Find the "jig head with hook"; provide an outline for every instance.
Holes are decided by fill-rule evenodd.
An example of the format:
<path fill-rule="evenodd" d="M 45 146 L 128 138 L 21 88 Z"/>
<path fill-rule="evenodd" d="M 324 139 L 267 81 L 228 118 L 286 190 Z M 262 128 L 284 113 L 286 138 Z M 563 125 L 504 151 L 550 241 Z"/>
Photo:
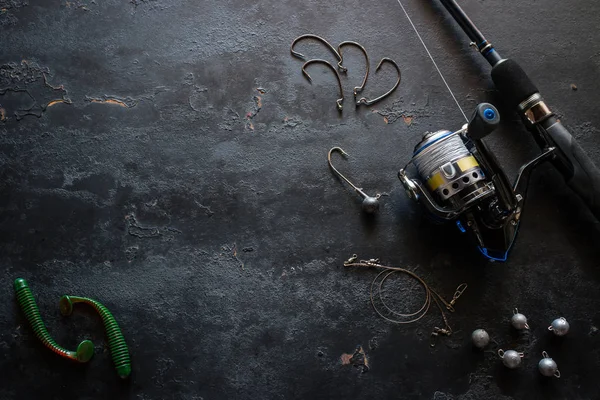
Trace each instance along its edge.
<path fill-rule="evenodd" d="M 295 38 L 291 45 L 290 50 L 292 55 L 303 60 L 306 60 L 306 57 L 302 54 L 294 50 L 294 47 L 296 43 L 303 39 L 313 39 L 318 41 L 325 45 L 330 51 L 334 54 L 338 61 L 338 67 L 341 72 L 346 73 L 348 69 L 341 65 L 342 61 L 342 58 L 340 54 L 328 41 L 321 37 L 313 34 L 305 34 Z"/>
<path fill-rule="evenodd" d="M 328 162 L 330 167 L 334 172 L 336 174 L 347 183 L 363 198 L 362 207 L 363 211 L 367 213 L 372 214 L 379 210 L 379 199 L 382 195 L 378 194 L 374 197 L 368 195 L 360 188 L 356 186 L 342 174 L 334 167 L 331 161 L 331 157 L 332 153 L 336 151 L 340 153 L 344 158 L 349 156 L 342 148 L 338 147 L 333 147 L 328 154 Z"/>
<path fill-rule="evenodd" d="M 393 65 L 397 71 L 398 75 L 398 78 L 395 84 L 389 91 L 378 97 L 374 99 L 370 100 L 364 97 L 363 97 L 355 103 L 358 105 L 364 105 L 369 106 L 378 102 L 385 98 L 395 91 L 399 85 L 401 81 L 401 71 L 399 67 L 395 61 L 389 58 L 383 57 L 379 63 L 376 68 L 376 73 L 379 70 L 384 62 L 387 62 Z"/>
<path fill-rule="evenodd" d="M 338 67 L 341 71 L 343 69 L 347 71 L 347 68 L 343 67 L 343 55 L 341 49 L 344 46 L 351 45 L 359 48 L 365 57 L 366 63 L 366 70 L 365 75 L 362 82 L 360 86 L 354 87 L 353 92 L 354 96 L 356 97 L 358 93 L 363 91 L 368 79 L 370 64 L 369 58 L 366 50 L 363 46 L 356 42 L 352 41 L 344 41 L 338 45 L 337 51 L 340 57 L 340 61 L 338 63 Z"/>
<path fill-rule="evenodd" d="M 320 59 L 313 59 L 313 60 L 306 61 L 302 67 L 302 73 L 304 74 L 308 81 L 312 83 L 312 79 L 306 70 L 306 68 L 311 64 L 317 63 L 325 65 L 333 71 L 338 83 L 340 98 L 336 100 L 336 103 L 338 111 L 343 111 L 343 104 L 344 98 L 342 85 L 341 80 L 339 74 L 333 66 L 328 62 L 324 60 Z"/>

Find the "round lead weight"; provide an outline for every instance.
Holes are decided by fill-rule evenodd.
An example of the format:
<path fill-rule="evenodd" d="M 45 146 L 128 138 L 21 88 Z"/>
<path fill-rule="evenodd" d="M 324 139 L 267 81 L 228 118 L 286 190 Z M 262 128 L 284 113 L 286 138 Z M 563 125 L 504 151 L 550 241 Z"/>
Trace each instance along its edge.
<path fill-rule="evenodd" d="M 526 316 L 518 312 L 518 309 L 514 308 L 514 313 L 511 319 L 511 323 L 514 328 L 518 330 L 529 329 L 529 325 L 528 325 Z"/>
<path fill-rule="evenodd" d="M 560 317 L 560 318 L 555 319 L 552 323 L 548 328 L 548 330 L 552 331 L 555 335 L 559 336 L 563 336 L 567 334 L 570 328 L 570 326 L 566 319 L 564 317 Z"/>
<path fill-rule="evenodd" d="M 374 197 L 368 196 L 363 199 L 362 206 L 363 211 L 364 211 L 369 214 L 373 214 L 377 212 L 379 210 L 380 206 L 379 197 Z"/>
<path fill-rule="evenodd" d="M 490 340 L 489 334 L 483 329 L 475 329 L 477 330 L 473 331 L 471 336 L 472 340 L 474 346 L 480 349 L 484 348 L 489 344 Z"/>
<path fill-rule="evenodd" d="M 539 361 L 538 367 L 540 372 L 543 376 L 560 378 L 561 374 L 555 361 L 551 358 L 549 356 L 547 352 L 543 351 L 542 354 L 543 358 Z"/>
<path fill-rule="evenodd" d="M 525 354 L 518 352 L 514 350 L 509 350 L 505 351 L 499 348 L 498 353 L 499 357 L 501 358 L 504 365 L 508 368 L 513 369 L 518 367 L 521 363 L 521 359 Z"/>

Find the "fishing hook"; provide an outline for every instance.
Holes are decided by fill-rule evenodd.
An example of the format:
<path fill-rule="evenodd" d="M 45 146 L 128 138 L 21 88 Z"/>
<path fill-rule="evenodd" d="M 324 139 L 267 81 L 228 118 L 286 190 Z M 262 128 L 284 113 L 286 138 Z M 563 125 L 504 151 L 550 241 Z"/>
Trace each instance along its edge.
<path fill-rule="evenodd" d="M 395 90 L 399 85 L 401 81 L 401 72 L 399 67 L 396 62 L 389 58 L 383 57 L 379 63 L 376 68 L 377 73 L 382 65 L 386 61 L 394 66 L 398 74 L 398 78 L 395 84 L 389 91 L 378 97 L 374 99 L 370 100 L 364 97 L 357 101 L 357 105 L 363 104 L 369 106 L 383 99 L 388 96 L 395 91 Z"/>
<path fill-rule="evenodd" d="M 338 60 L 338 67 L 341 72 L 346 73 L 348 69 L 341 65 L 342 61 L 342 58 L 340 54 L 328 41 L 321 37 L 313 34 L 305 34 L 295 38 L 291 45 L 290 50 L 292 55 L 303 60 L 306 60 L 306 57 L 302 54 L 294 50 L 294 47 L 297 42 L 303 39 L 314 39 L 321 42 L 323 44 L 335 55 Z"/>
<path fill-rule="evenodd" d="M 305 68 L 309 65 L 314 63 L 318 63 L 323 64 L 329 67 L 334 73 L 336 77 L 338 84 L 340 94 L 340 98 L 336 100 L 336 103 L 338 111 L 342 111 L 343 107 L 342 103 L 343 103 L 344 99 L 343 90 L 341 80 L 339 74 L 333 66 L 327 61 L 320 59 L 314 59 L 312 60 L 306 61 L 302 67 L 302 72 L 308 80 L 308 81 L 312 83 L 312 79 L 308 73 Z"/>
<path fill-rule="evenodd" d="M 367 82 L 369 71 L 370 63 L 368 55 L 366 50 L 363 46 L 356 42 L 352 41 L 344 41 L 338 45 L 338 53 L 340 56 L 340 60 L 338 63 L 338 68 L 346 68 L 342 66 L 343 60 L 343 55 L 341 49 L 343 46 L 350 45 L 358 47 L 361 50 L 365 57 L 366 63 L 366 70 L 364 78 L 361 85 L 357 87 L 354 87 L 353 92 L 355 98 L 358 93 L 362 92 Z"/>
<path fill-rule="evenodd" d="M 331 161 L 331 157 L 332 153 L 336 151 L 340 153 L 344 157 L 346 158 L 350 156 L 341 148 L 339 147 L 333 147 L 328 154 L 328 160 L 329 166 L 334 172 L 336 174 L 348 184 L 363 198 L 362 207 L 365 212 L 371 214 L 375 213 L 379 208 L 379 199 L 382 195 L 378 194 L 374 197 L 368 195 L 360 188 L 356 186 L 348 179 L 336 169 L 333 165 Z"/>

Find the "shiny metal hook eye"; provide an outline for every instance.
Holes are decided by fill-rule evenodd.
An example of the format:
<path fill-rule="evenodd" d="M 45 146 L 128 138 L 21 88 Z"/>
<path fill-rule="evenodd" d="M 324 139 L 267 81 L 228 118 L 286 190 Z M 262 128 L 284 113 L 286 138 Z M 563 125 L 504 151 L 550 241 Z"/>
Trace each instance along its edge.
<path fill-rule="evenodd" d="M 334 172 L 337 175 L 353 188 L 363 199 L 362 207 L 365 212 L 371 214 L 375 213 L 379 208 L 379 199 L 381 195 L 378 193 L 374 198 L 368 195 L 360 188 L 356 186 L 348 179 L 336 169 L 333 165 L 331 161 L 331 157 L 332 153 L 337 151 L 345 158 L 350 157 L 342 148 L 338 147 L 333 147 L 328 154 L 328 160 L 329 166 Z"/>
<path fill-rule="evenodd" d="M 342 69 L 343 68 L 347 70 L 343 65 L 343 55 L 341 49 L 344 46 L 351 45 L 357 47 L 361 50 L 365 57 L 366 63 L 366 70 L 365 75 L 362 82 L 360 86 L 354 87 L 353 92 L 355 98 L 359 92 L 363 91 L 368 79 L 369 73 L 370 63 L 368 55 L 366 50 L 363 46 L 356 42 L 352 41 L 345 41 L 340 43 L 337 50 L 340 57 L 340 61 L 338 63 L 338 68 Z"/>
<path fill-rule="evenodd" d="M 325 65 L 333 71 L 338 83 L 339 91 L 340 98 L 336 100 L 336 103 L 338 111 L 342 111 L 344 98 L 342 85 L 341 80 L 339 74 L 333 66 L 327 61 L 320 59 L 314 59 L 312 60 L 306 61 L 302 67 L 302 72 L 308 80 L 308 81 L 312 83 L 312 79 L 306 70 L 306 68 L 311 64 L 317 63 Z"/>
<path fill-rule="evenodd" d="M 341 72 L 346 73 L 348 69 L 341 65 L 342 59 L 340 54 L 328 41 L 321 37 L 313 34 L 305 34 L 295 38 L 291 45 L 290 50 L 292 55 L 303 60 L 306 60 L 306 57 L 302 54 L 294 50 L 294 47 L 296 43 L 303 39 L 313 39 L 318 41 L 325 45 L 330 51 L 334 54 L 338 61 L 338 67 Z"/>
<path fill-rule="evenodd" d="M 389 58 L 385 57 L 381 59 L 381 60 L 377 66 L 376 71 L 377 72 L 385 61 L 393 65 L 397 71 L 398 75 L 398 78 L 395 84 L 389 91 L 378 97 L 374 99 L 370 100 L 364 97 L 357 101 L 357 105 L 363 104 L 369 106 L 385 98 L 395 91 L 399 85 L 401 81 L 401 72 L 399 67 L 396 62 Z"/>

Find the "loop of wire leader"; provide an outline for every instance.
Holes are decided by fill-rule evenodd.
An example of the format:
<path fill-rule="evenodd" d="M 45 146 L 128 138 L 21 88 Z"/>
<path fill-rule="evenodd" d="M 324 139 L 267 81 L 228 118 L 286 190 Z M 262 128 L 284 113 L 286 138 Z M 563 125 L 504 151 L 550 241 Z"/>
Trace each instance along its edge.
<path fill-rule="evenodd" d="M 370 291 L 370 301 L 376 313 L 384 319 L 390 322 L 398 324 L 409 324 L 414 323 L 420 320 L 426 315 L 430 308 L 432 299 L 439 310 L 445 325 L 445 328 L 434 327 L 431 334 L 432 338 L 442 335 L 450 336 L 453 332 L 450 326 L 442 305 L 442 303 L 449 312 L 455 312 L 454 305 L 468 287 L 466 283 L 460 284 L 456 289 L 451 301 L 447 301 L 427 284 L 422 278 L 412 271 L 404 268 L 381 265 L 379 259 L 361 259 L 355 254 L 342 264 L 346 267 L 368 267 L 384 269 L 374 278 L 371 284 Z M 385 281 L 393 274 L 398 273 L 403 273 L 414 279 L 422 286 L 425 291 L 425 299 L 420 308 L 416 311 L 408 313 L 402 313 L 392 309 L 391 307 L 387 305 L 382 294 Z M 435 342 L 431 341 L 431 346 L 435 346 Z"/>

